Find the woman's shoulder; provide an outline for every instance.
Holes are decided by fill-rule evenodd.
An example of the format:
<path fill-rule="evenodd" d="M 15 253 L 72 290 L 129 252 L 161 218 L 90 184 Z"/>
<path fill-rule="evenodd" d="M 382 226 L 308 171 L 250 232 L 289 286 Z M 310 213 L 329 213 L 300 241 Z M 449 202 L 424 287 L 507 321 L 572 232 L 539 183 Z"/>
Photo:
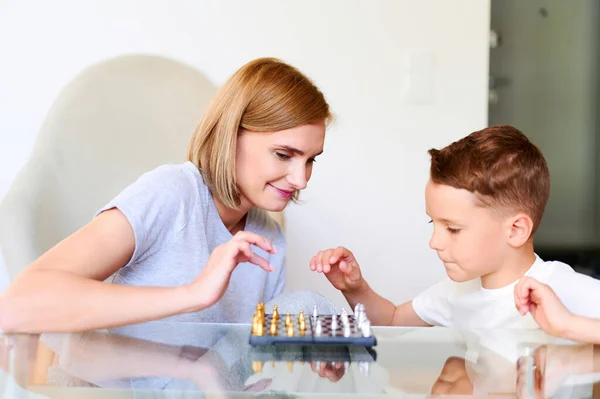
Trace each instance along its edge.
<path fill-rule="evenodd" d="M 185 189 L 197 190 L 200 188 L 205 188 L 201 175 L 197 167 L 192 162 L 186 162 L 179 164 L 167 164 L 159 166 L 147 172 L 140 176 L 136 183 L 148 186 L 159 186 L 164 188 L 169 187 L 173 188 L 178 187 Z"/>

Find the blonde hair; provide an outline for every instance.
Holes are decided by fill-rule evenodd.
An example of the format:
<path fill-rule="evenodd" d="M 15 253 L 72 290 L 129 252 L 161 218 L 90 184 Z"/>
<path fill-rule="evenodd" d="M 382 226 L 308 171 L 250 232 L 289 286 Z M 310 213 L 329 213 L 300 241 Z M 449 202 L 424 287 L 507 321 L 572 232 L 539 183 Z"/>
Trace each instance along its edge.
<path fill-rule="evenodd" d="M 237 208 L 240 203 L 240 195 L 236 180 L 235 165 L 237 136 L 241 130 L 260 132 L 275 132 L 314 122 L 324 121 L 328 124 L 332 117 L 329 106 L 320 90 L 308 78 L 295 68 L 275 58 L 259 58 L 248 63 L 235 72 L 220 89 L 192 137 L 188 148 L 188 159 L 198 167 L 206 184 L 214 196 L 229 208 Z"/>

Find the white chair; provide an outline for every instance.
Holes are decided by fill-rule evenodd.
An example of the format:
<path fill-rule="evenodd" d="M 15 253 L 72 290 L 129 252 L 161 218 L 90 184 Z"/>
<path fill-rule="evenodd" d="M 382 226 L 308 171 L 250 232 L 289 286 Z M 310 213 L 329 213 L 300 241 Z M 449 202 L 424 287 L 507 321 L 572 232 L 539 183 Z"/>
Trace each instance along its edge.
<path fill-rule="evenodd" d="M 94 65 L 81 73 L 62 91 L 51 108 L 40 131 L 30 159 L 16 178 L 0 205 L 0 245 L 10 279 L 52 246 L 91 220 L 95 212 L 121 190 L 145 172 L 165 163 L 177 163 L 185 161 L 187 143 L 210 101 L 216 93 L 216 88 L 202 73 L 176 61 L 156 56 L 138 55 L 126 55 Z"/>

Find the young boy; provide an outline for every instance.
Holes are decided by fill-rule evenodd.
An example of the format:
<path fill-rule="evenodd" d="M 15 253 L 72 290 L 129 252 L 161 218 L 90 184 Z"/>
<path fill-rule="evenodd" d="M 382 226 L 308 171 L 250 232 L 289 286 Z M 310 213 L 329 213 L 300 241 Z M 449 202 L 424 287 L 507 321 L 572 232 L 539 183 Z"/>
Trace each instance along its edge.
<path fill-rule="evenodd" d="M 429 246 L 436 251 L 446 270 L 448 278 L 426 290 L 411 301 L 398 306 L 377 294 L 362 277 L 359 264 L 350 250 L 340 247 L 321 251 L 309 261 L 312 271 L 323 272 L 335 288 L 341 291 L 352 308 L 358 303 L 363 303 L 374 325 L 441 326 L 460 328 L 538 328 L 530 314 L 523 316 L 515 306 L 514 285 L 526 274 L 552 287 L 567 309 L 577 315 L 600 318 L 600 301 L 590 298 L 592 293 L 600 293 L 600 281 L 574 272 L 568 265 L 558 262 L 545 262 L 534 253 L 533 236 L 540 223 L 550 192 L 550 178 L 546 162 L 540 151 L 516 128 L 509 126 L 495 126 L 476 132 L 440 150 L 430 149 L 431 160 L 430 177 L 425 190 L 426 210 L 434 227 Z"/>

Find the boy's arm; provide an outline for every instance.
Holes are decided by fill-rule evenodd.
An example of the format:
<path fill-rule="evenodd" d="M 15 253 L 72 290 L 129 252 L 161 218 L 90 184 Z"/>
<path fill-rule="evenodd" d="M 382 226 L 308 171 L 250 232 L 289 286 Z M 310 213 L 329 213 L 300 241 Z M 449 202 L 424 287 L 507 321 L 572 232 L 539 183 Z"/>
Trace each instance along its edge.
<path fill-rule="evenodd" d="M 366 312 L 373 325 L 386 326 L 414 326 L 427 327 L 431 325 L 423 321 L 415 312 L 411 301 L 406 302 L 398 306 L 396 306 L 390 301 L 377 294 L 367 283 L 363 278 L 363 283 L 360 289 L 352 291 L 341 291 L 352 308 L 358 303 L 364 304 Z"/>
<path fill-rule="evenodd" d="M 373 325 L 392 326 L 431 326 L 417 316 L 411 301 L 396 307 L 393 303 L 379 295 L 371 288 L 363 277 L 358 263 L 353 253 L 345 247 L 338 247 L 320 251 L 310 259 L 310 269 L 318 273 L 324 273 L 332 285 L 342 292 L 352 309 L 359 303 L 364 304 L 366 312 Z"/>
<path fill-rule="evenodd" d="M 567 339 L 576 341 L 596 344 L 600 344 L 600 319 L 594 319 L 581 316 L 573 316 L 567 325 L 567 329 L 564 335 Z"/>

